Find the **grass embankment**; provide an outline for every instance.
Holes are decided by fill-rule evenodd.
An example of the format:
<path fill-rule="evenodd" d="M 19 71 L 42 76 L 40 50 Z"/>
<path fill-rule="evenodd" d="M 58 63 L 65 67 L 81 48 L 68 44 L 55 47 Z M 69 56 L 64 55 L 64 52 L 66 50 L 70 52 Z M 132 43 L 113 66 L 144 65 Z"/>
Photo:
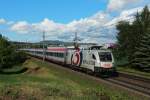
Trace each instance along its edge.
<path fill-rule="evenodd" d="M 46 100 L 44 99 L 51 100 L 51 99 L 58 100 L 62 99 L 67 100 L 65 99 L 79 100 L 127 100 L 140 100 L 142 99 L 137 96 L 135 96 L 126 92 L 127 91 L 121 91 L 112 87 L 109 87 L 106 85 L 98 83 L 95 81 L 84 77 L 77 74 L 77 75 L 74 74 L 70 71 L 63 70 L 54 66 L 54 64 L 46 63 L 48 62 L 43 63 L 39 60 L 33 58 L 28 60 L 22 66 L 28 68 L 28 70 L 22 74 L 0 75 L 0 99 L 10 100 L 14 99 L 14 100 L 18 99 L 19 100 Z"/>
<path fill-rule="evenodd" d="M 144 77 L 150 79 L 150 73 L 148 72 L 140 71 L 130 67 L 117 67 L 117 70 L 121 72 L 125 72 L 130 74 L 133 75 Z"/>

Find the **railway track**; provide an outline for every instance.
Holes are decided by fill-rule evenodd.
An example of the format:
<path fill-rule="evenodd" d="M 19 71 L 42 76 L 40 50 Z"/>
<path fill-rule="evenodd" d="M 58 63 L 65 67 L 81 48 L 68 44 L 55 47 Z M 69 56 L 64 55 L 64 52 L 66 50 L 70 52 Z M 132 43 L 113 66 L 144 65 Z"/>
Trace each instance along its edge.
<path fill-rule="evenodd" d="M 145 78 L 138 76 L 131 75 L 124 73 L 120 72 L 119 75 L 119 77 L 104 79 L 107 81 L 112 83 L 117 84 L 122 86 L 133 90 L 143 94 L 146 96 L 150 97 L 150 79 Z"/>
<path fill-rule="evenodd" d="M 147 97 L 150 98 L 150 79 L 145 78 L 140 76 L 136 76 L 127 74 L 128 73 L 119 72 L 119 76 L 117 77 L 113 77 L 101 79 L 100 77 L 96 76 L 92 75 L 94 74 L 88 74 L 90 73 L 86 74 L 86 75 L 94 78 L 96 81 L 103 80 L 103 83 L 105 80 L 107 84 L 108 83 L 118 85 L 122 87 L 133 91 L 137 93 Z M 71 69 L 80 73 L 82 72 L 83 74 L 83 71 L 74 69 Z"/>
<path fill-rule="evenodd" d="M 135 92 L 142 95 L 147 97 L 150 98 L 150 79 L 145 78 L 140 76 L 136 76 L 127 74 L 128 73 L 119 72 L 119 76 L 117 77 L 104 78 L 102 79 L 98 76 L 94 76 L 93 74 L 89 74 L 89 73 L 85 75 L 92 77 L 97 81 L 102 80 L 107 82 L 105 83 L 108 83 L 118 85 L 124 88 L 126 88 Z M 80 73 L 82 72 L 83 74 L 83 71 L 74 69 L 71 69 Z"/>

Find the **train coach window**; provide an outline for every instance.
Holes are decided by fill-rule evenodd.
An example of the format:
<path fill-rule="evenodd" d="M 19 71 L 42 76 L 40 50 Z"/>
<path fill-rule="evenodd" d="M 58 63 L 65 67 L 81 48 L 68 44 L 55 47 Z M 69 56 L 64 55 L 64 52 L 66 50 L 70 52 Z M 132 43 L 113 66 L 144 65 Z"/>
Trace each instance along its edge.
<path fill-rule="evenodd" d="M 64 53 L 62 53 L 62 59 L 64 57 Z"/>
<path fill-rule="evenodd" d="M 60 54 L 59 52 L 57 57 L 61 57 L 61 52 Z"/>
<path fill-rule="evenodd" d="M 54 51 L 52 55 L 55 56 L 55 55 Z"/>
<path fill-rule="evenodd" d="M 63 58 L 64 56 L 64 54 L 62 53 L 60 53 L 60 57 Z"/>
<path fill-rule="evenodd" d="M 50 52 L 50 56 L 54 56 L 52 54 L 54 53 Z"/>
<path fill-rule="evenodd" d="M 50 56 L 53 56 L 53 53 L 51 51 Z"/>
<path fill-rule="evenodd" d="M 43 52 L 39 52 L 39 54 L 43 54 Z"/>
<path fill-rule="evenodd" d="M 61 53 L 58 53 L 58 57 L 61 57 Z"/>
<path fill-rule="evenodd" d="M 63 58 L 64 57 L 64 53 L 60 53 L 52 52 L 46 52 L 46 55 L 51 56 Z"/>
<path fill-rule="evenodd" d="M 57 55 L 57 53 L 54 53 L 55 58 Z"/>
<path fill-rule="evenodd" d="M 57 54 L 53 53 L 53 57 L 54 56 Z"/>
<path fill-rule="evenodd" d="M 45 53 L 49 56 L 51 56 L 51 52 L 47 52 Z"/>
<path fill-rule="evenodd" d="M 49 56 L 49 52 L 45 52 L 47 53 L 45 54 Z"/>
<path fill-rule="evenodd" d="M 45 52 L 47 53 L 45 54 L 49 56 L 49 52 Z"/>
<path fill-rule="evenodd" d="M 54 56 L 62 58 L 64 57 L 64 54 L 62 53 L 54 53 Z"/>

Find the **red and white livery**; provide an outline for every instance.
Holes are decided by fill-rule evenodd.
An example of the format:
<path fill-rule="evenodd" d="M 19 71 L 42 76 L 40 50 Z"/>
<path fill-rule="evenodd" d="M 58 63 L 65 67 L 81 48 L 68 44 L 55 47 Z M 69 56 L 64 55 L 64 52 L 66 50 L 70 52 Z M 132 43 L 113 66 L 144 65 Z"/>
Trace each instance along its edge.
<path fill-rule="evenodd" d="M 93 72 L 99 73 L 107 70 L 115 71 L 114 63 L 114 59 L 111 51 L 107 49 L 103 49 L 99 46 L 95 46 L 93 47 L 85 48 L 81 48 L 75 49 L 72 47 L 49 47 L 45 50 L 39 49 L 22 49 L 24 50 L 31 54 L 31 55 L 41 57 L 45 56 L 46 59 L 54 62 L 59 63 L 66 65 L 68 65 L 72 67 L 80 67 L 78 68 L 89 70 Z"/>

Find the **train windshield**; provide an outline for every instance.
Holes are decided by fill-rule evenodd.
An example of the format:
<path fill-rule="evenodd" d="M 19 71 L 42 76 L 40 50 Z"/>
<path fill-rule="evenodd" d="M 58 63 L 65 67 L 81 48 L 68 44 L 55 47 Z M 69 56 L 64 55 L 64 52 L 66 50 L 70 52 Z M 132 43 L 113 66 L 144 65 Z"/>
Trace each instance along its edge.
<path fill-rule="evenodd" d="M 111 52 L 99 52 L 100 61 L 104 62 L 108 62 L 112 61 L 112 57 Z"/>

